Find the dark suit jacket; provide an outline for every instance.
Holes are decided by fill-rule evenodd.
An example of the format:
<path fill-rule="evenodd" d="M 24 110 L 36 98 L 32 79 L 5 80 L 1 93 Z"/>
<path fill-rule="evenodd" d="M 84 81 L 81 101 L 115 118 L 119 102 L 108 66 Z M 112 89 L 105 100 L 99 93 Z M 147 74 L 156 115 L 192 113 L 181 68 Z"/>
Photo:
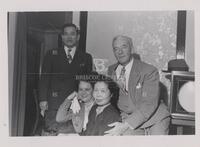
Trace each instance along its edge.
<path fill-rule="evenodd" d="M 81 135 L 92 136 L 103 136 L 105 131 L 106 131 L 112 128 L 107 125 L 109 124 L 121 121 L 121 118 L 118 111 L 111 105 L 107 106 L 100 114 L 96 116 L 96 108 L 99 106 L 95 105 L 94 105 L 91 110 L 89 116 L 89 120 L 88 122 L 86 131 L 81 134 Z"/>
<path fill-rule="evenodd" d="M 131 100 L 132 100 L 133 104 L 133 113 L 130 114 L 126 120 L 133 128 L 141 127 L 142 128 L 150 126 L 161 120 L 166 117 L 169 116 L 169 111 L 168 113 L 167 108 L 164 104 L 160 104 L 159 99 L 159 75 L 158 71 L 154 66 L 150 65 L 138 60 L 134 59 L 133 65 L 131 71 L 129 79 L 128 90 L 128 95 Z M 119 64 L 115 64 L 110 66 L 108 70 L 108 74 L 112 76 L 116 81 L 116 75 L 115 71 L 118 65 Z"/>
<path fill-rule="evenodd" d="M 67 96 L 74 91 L 76 87 L 75 76 L 80 73 L 84 73 L 92 71 L 92 58 L 90 54 L 81 52 L 77 49 L 74 56 L 73 60 L 71 64 L 68 63 L 66 55 L 64 49 L 53 49 L 55 50 L 50 50 L 46 55 L 44 59 L 42 70 L 42 72 L 39 89 L 39 100 L 42 101 L 46 100 L 48 101 L 49 109 L 55 110 L 59 109 L 58 108 Z"/>

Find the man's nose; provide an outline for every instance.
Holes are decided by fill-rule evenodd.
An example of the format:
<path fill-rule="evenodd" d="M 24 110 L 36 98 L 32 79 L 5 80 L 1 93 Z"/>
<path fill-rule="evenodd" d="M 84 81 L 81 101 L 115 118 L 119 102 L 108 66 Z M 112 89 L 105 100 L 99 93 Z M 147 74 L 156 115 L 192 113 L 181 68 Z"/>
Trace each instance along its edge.
<path fill-rule="evenodd" d="M 82 91 L 81 94 L 84 95 L 87 93 L 84 91 Z"/>
<path fill-rule="evenodd" d="M 124 51 L 120 50 L 118 52 L 119 56 L 121 54 L 123 54 L 123 52 Z"/>
<path fill-rule="evenodd" d="M 99 96 L 100 94 L 100 92 L 98 90 L 96 93 L 96 96 Z"/>

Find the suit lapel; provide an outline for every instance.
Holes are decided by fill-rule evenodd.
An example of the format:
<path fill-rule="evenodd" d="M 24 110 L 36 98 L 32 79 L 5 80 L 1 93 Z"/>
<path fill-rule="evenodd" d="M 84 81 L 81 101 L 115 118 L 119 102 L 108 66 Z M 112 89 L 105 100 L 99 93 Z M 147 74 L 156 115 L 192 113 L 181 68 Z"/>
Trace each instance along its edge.
<path fill-rule="evenodd" d="M 128 81 L 129 81 L 128 86 L 129 91 L 134 88 L 139 80 L 140 76 L 139 75 L 140 68 L 139 70 L 140 67 L 138 65 L 140 64 L 137 62 L 140 62 L 136 59 L 135 58 L 131 69 L 130 75 Z M 116 70 L 117 66 L 118 68 L 119 63 L 115 63 L 117 64 L 114 64 L 111 70 L 111 75 L 114 81 L 117 81 Z"/>
<path fill-rule="evenodd" d="M 117 64 L 114 64 L 111 70 L 111 78 L 115 81 L 117 81 L 116 68 L 118 67 L 119 63 L 115 63 Z"/>
<path fill-rule="evenodd" d="M 139 63 L 138 63 L 139 61 L 138 60 L 134 60 L 131 70 L 130 74 L 129 79 L 128 87 L 129 95 L 133 101 L 134 94 L 135 92 L 135 88 L 140 78 L 139 70 L 140 72 L 139 67 Z"/>
<path fill-rule="evenodd" d="M 75 56 L 73 56 L 71 64 L 74 64 L 77 60 L 78 62 L 78 60 L 80 56 L 79 57 L 79 52 L 77 51 L 77 47 L 74 55 Z"/>
<path fill-rule="evenodd" d="M 81 57 L 81 55 L 79 51 L 78 52 L 78 48 L 77 47 L 74 55 L 72 59 L 72 62 L 70 64 L 78 63 Z M 64 59 L 68 62 L 66 53 L 64 47 L 59 49 L 59 53 L 63 58 Z"/>
<path fill-rule="evenodd" d="M 68 63 L 67 56 L 65 51 L 64 48 L 60 48 L 58 51 L 59 54 L 62 60 L 63 59 L 65 62 L 66 63 Z"/>
<path fill-rule="evenodd" d="M 84 58 L 84 54 L 80 51 L 79 52 L 76 48 L 76 51 L 74 55 L 73 60 L 72 59 L 71 65 L 74 65 L 72 66 L 76 65 L 80 66 L 80 64 L 85 64 Z"/>
<path fill-rule="evenodd" d="M 80 111 L 80 115 L 79 115 L 82 121 L 81 125 L 82 123 L 82 128 L 83 126 L 83 124 L 85 117 L 84 113 L 85 115 L 85 107 L 83 103 L 81 103 L 81 107 L 82 109 Z"/>

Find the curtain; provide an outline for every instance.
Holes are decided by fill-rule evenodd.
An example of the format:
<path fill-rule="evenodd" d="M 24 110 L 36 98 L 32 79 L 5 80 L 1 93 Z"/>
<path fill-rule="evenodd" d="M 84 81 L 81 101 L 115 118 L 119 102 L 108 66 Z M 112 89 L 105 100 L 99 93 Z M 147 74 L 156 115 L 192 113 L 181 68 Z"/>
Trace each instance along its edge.
<path fill-rule="evenodd" d="M 17 17 L 16 24 L 14 53 L 14 66 L 13 85 L 12 105 L 11 116 L 12 114 L 11 121 L 11 136 L 23 136 L 24 127 L 25 107 L 25 103 L 26 97 L 25 99 L 26 89 L 26 59 L 27 39 L 27 25 L 26 14 L 23 12 L 18 12 L 16 16 Z"/>

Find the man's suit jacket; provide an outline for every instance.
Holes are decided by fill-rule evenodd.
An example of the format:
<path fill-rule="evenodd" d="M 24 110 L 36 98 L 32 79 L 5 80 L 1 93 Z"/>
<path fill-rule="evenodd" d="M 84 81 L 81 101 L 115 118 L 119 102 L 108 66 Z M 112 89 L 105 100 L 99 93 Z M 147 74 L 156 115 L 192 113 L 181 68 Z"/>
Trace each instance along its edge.
<path fill-rule="evenodd" d="M 39 100 L 42 101 L 48 101 L 48 109 L 51 110 L 57 110 L 58 108 L 67 96 L 75 90 L 76 86 L 75 77 L 77 74 L 84 73 L 92 71 L 92 57 L 90 54 L 81 52 L 77 48 L 74 57 L 70 65 L 68 62 L 67 57 L 65 52 L 64 49 L 53 49 L 55 50 L 50 50 L 46 55 L 43 62 L 41 78 L 39 88 Z"/>
<path fill-rule="evenodd" d="M 71 101 L 67 99 L 65 99 L 65 100 L 60 106 L 57 112 L 56 119 L 57 122 L 64 123 L 72 120 L 72 122 L 74 129 L 76 133 L 81 133 L 83 129 L 85 113 L 85 108 L 83 103 L 80 103 L 80 107 L 81 107 L 80 111 L 78 113 L 74 114 L 70 108 L 71 104 Z M 66 127 L 67 129 L 67 126 Z"/>
<path fill-rule="evenodd" d="M 131 100 L 132 100 L 133 104 L 133 111 L 128 117 L 126 120 L 133 129 L 140 127 L 143 128 L 148 127 L 165 118 L 170 115 L 169 114 L 168 110 L 167 112 L 167 107 L 162 103 L 159 102 L 159 74 L 157 70 L 154 66 L 147 64 L 139 60 L 134 59 L 134 60 L 130 74 L 128 86 L 128 95 Z M 119 64 L 115 64 L 110 66 L 108 70 L 108 74 L 114 78 L 115 81 L 116 79 L 116 73 L 115 71 L 118 65 Z"/>

